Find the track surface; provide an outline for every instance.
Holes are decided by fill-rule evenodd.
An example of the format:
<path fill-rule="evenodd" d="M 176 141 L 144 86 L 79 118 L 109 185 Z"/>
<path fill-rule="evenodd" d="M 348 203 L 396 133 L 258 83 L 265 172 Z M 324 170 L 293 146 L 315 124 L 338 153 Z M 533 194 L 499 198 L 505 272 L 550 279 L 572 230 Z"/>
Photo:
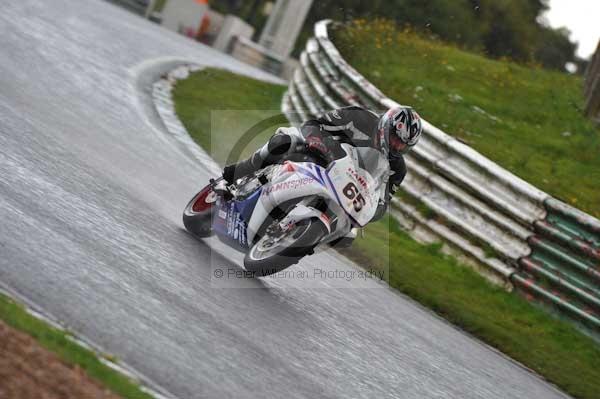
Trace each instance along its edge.
<path fill-rule="evenodd" d="M 155 60 L 170 57 L 228 68 L 264 79 L 265 75 L 102 1 L 25 1 L 4 2 L 0 21 L 0 281 L 35 302 L 51 314 L 138 369 L 172 393 L 182 398 L 394 398 L 554 398 L 565 397 L 550 385 L 391 290 L 373 282 L 318 281 L 310 284 L 318 288 L 294 288 L 303 284 L 291 279 L 240 282 L 249 289 L 214 288 L 209 258 L 226 268 L 238 267 L 183 231 L 179 218 L 184 204 L 208 177 L 204 169 L 162 133 L 147 103 L 147 86 L 167 65 Z M 324 269 L 354 270 L 350 262 L 325 254 L 316 259 Z M 292 270 L 313 270 L 305 264 Z"/>

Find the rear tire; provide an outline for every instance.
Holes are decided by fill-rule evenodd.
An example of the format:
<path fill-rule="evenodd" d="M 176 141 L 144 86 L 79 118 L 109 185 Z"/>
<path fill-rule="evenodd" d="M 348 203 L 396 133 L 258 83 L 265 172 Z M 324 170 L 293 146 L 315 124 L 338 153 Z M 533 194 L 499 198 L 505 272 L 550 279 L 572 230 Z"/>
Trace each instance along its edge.
<path fill-rule="evenodd" d="M 314 248 L 318 245 L 322 238 L 327 235 L 327 229 L 319 219 L 315 218 L 310 218 L 299 222 L 285 236 L 269 246 L 269 241 L 274 239 L 267 230 L 250 248 L 244 259 L 244 263 L 245 269 L 253 273 L 258 277 L 265 276 L 276 273 L 296 263 L 303 257 L 314 252 Z"/>
<path fill-rule="evenodd" d="M 212 218 L 214 210 L 214 206 L 217 201 L 217 195 L 212 189 L 210 185 L 205 187 L 190 200 L 183 212 L 183 223 L 186 229 L 193 234 L 201 238 L 209 237 L 213 234 L 212 225 Z"/>

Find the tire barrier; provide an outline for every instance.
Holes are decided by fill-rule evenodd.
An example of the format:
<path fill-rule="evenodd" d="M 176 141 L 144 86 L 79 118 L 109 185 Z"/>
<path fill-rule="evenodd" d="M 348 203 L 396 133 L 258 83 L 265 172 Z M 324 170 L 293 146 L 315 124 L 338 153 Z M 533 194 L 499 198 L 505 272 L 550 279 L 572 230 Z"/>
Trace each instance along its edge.
<path fill-rule="evenodd" d="M 515 288 L 529 300 L 556 311 L 556 315 L 563 316 L 600 338 L 600 221 L 554 198 L 514 175 L 424 120 L 424 130 L 420 143 L 405 157 L 409 172 L 402 186 L 402 200 L 394 199 L 390 213 L 418 240 L 428 242 L 443 241 L 452 252 L 467 256 L 481 273 L 492 281 L 503 284 L 509 289 Z M 297 124 L 320 115 L 329 109 L 350 105 L 358 105 L 382 112 L 397 103 L 387 97 L 345 61 L 329 37 L 328 28 L 332 22 L 324 19 L 315 25 L 314 36 L 309 39 L 300 57 L 300 67 L 296 70 L 282 99 L 282 110 L 291 122 Z"/>

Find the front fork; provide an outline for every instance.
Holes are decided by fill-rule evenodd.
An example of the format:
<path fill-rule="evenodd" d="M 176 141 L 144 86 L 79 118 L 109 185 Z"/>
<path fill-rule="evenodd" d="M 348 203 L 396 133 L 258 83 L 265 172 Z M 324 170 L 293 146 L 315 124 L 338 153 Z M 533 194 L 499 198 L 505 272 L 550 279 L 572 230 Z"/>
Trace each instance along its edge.
<path fill-rule="evenodd" d="M 282 231 L 286 231 L 292 228 L 296 224 L 302 220 L 312 218 L 317 218 L 323 223 L 327 230 L 329 235 L 331 233 L 331 229 L 330 218 L 326 213 L 312 207 L 308 206 L 301 202 L 294 207 L 279 223 L 279 226 Z"/>

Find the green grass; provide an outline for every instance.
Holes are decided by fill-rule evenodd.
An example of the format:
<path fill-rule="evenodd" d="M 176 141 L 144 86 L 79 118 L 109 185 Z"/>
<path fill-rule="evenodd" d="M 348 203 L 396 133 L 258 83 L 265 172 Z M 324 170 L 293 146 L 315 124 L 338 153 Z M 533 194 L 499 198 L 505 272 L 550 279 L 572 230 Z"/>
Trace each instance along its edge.
<path fill-rule="evenodd" d="M 154 5 L 153 12 L 162 12 L 166 3 L 167 0 L 156 0 L 155 4 Z"/>
<path fill-rule="evenodd" d="M 140 390 L 139 386 L 123 375 L 102 364 L 94 353 L 82 347 L 68 339 L 68 334 L 52 327 L 27 313 L 24 308 L 5 296 L 0 294 L 0 318 L 10 326 L 27 334 L 34 338 L 40 345 L 57 354 L 60 359 L 71 365 L 78 365 L 92 378 L 98 381 L 113 392 L 125 398 L 138 399 L 152 399 L 152 397 Z"/>
<path fill-rule="evenodd" d="M 405 293 L 457 325 L 533 369 L 575 397 L 584 398 L 600 398 L 600 348 L 589 338 L 580 333 L 567 323 L 556 319 L 531 305 L 522 298 L 491 285 L 473 270 L 460 264 L 456 260 L 441 253 L 441 244 L 421 245 L 399 229 L 394 221 L 387 218 L 368 227 L 364 238 L 358 239 L 346 254 L 362 264 L 387 270 L 387 278 L 391 286 Z M 284 88 L 214 70 L 204 70 L 191 75 L 188 79 L 178 83 L 173 93 L 179 117 L 197 141 L 206 148 L 210 148 L 210 111 L 220 109 L 279 109 L 279 102 Z M 237 136 L 235 130 L 244 124 L 232 118 L 222 118 L 223 123 L 216 135 L 231 147 Z M 221 163 L 226 149 L 216 148 Z M 239 96 L 241 87 L 245 96 Z"/>
<path fill-rule="evenodd" d="M 431 309 L 449 321 L 474 335 L 537 372 L 573 396 L 583 398 L 600 398 L 600 348 L 589 338 L 580 333 L 568 323 L 553 318 L 540 309 L 534 307 L 520 296 L 508 293 L 490 283 L 471 269 L 459 264 L 455 258 L 443 254 L 439 244 L 425 246 L 416 242 L 400 229 L 392 218 L 368 226 L 364 238 L 357 240 L 346 254 L 358 261 L 368 262 L 369 266 L 386 268 L 385 259 L 379 264 L 372 264 L 382 259 L 381 248 L 389 248 L 389 284 Z"/>
<path fill-rule="evenodd" d="M 600 218 L 600 130 L 583 116 L 582 79 L 578 76 L 519 65 L 511 62 L 492 60 L 440 42 L 426 40 L 409 31 L 399 31 L 392 23 L 379 20 L 372 23 L 361 20 L 349 27 L 335 32 L 335 42 L 345 59 L 387 95 L 400 103 L 413 105 L 426 120 L 459 139 L 530 183 L 558 198 Z"/>
<path fill-rule="evenodd" d="M 288 124 L 284 116 L 280 114 L 280 100 L 287 87 L 271 84 L 245 77 L 233 75 L 225 71 L 214 69 L 205 69 L 191 75 L 188 79 L 176 85 L 173 95 L 177 114 L 194 140 L 211 153 L 216 161 L 223 164 L 233 157 L 245 157 L 268 140 L 276 128 Z M 233 148 L 249 130 L 251 138 L 243 147 L 240 156 Z M 251 129 L 256 125 L 258 129 Z"/>

